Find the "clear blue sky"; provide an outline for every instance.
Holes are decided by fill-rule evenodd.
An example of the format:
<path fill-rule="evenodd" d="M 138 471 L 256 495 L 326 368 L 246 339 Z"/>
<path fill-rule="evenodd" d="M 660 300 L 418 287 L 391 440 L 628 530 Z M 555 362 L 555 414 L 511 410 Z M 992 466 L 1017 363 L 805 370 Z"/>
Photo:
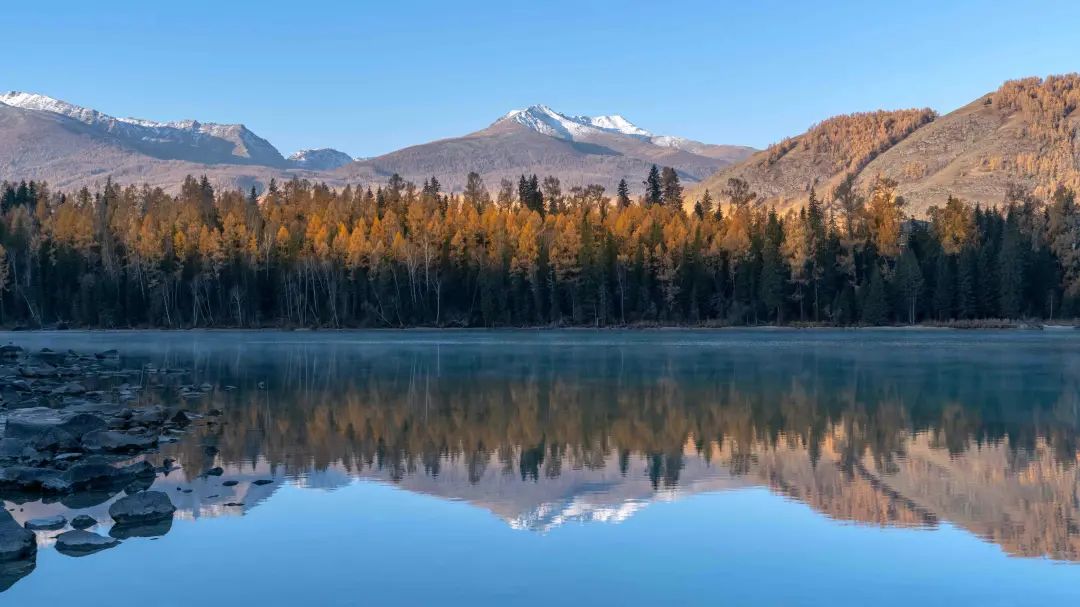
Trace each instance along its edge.
<path fill-rule="evenodd" d="M 236 1 L 132 2 L 59 0 L 50 2 L 9 2 L 1 10 L 4 51 L 0 55 L 0 88 L 40 92 L 117 115 L 161 119 L 197 118 L 204 121 L 243 122 L 287 154 L 300 147 L 335 147 L 356 156 L 375 155 L 408 145 L 479 130 L 510 109 L 540 103 L 575 114 L 619 113 L 656 133 L 681 135 L 716 143 L 740 143 L 761 147 L 836 113 L 927 105 L 945 113 L 1012 78 L 1080 70 L 1080 2 L 908 2 L 899 8 L 876 2 L 565 2 L 558 0 L 519 2 Z"/>

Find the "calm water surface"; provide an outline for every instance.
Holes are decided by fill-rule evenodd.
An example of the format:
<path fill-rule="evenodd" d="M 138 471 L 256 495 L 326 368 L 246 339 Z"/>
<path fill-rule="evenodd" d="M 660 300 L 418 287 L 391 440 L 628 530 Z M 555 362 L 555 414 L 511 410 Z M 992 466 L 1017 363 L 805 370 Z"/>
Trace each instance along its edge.
<path fill-rule="evenodd" d="M 1080 604 L 1080 332 L 822 331 L 725 331 L 79 332 L 0 334 L 0 340 L 32 348 L 121 349 L 125 364 L 192 368 L 195 383 L 211 383 L 213 392 L 187 405 L 196 411 L 222 410 L 224 425 L 202 426 L 148 459 L 176 458 L 183 468 L 156 479 L 180 510 L 169 532 L 158 538 L 132 538 L 115 548 L 76 559 L 58 554 L 43 531 L 36 569 L 0 595 L 0 605 L 199 605 L 778 604 Z M 86 513 L 106 522 L 111 495 L 76 503 L 5 500 L 17 519 Z M 221 478 L 197 478 L 215 464 L 226 469 Z"/>

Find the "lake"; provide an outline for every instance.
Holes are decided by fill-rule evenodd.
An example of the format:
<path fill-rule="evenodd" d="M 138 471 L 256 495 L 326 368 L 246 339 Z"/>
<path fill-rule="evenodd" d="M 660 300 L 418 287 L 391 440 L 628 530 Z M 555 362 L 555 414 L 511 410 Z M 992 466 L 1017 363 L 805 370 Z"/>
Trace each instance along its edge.
<path fill-rule="evenodd" d="M 390 331 L 312 332 L 243 331 L 3 333 L 0 343 L 85 351 L 118 348 L 124 365 L 191 369 L 193 382 L 211 384 L 205 396 L 186 402 L 197 413 L 220 410 L 220 423 L 199 425 L 149 459 L 174 458 L 181 467 L 153 481 L 178 507 L 173 525 L 158 537 L 131 538 L 105 551 L 74 559 L 51 548 L 51 532 L 38 532 L 37 567 L 0 595 L 0 605 L 289 605 L 451 605 L 958 604 L 999 605 L 1080 602 L 1080 331 L 773 330 L 525 331 Z M 18 521 L 54 514 L 95 516 L 108 531 L 108 508 L 116 494 L 88 500 L 4 500 Z M 221 476 L 199 475 L 215 465 L 224 468 Z"/>

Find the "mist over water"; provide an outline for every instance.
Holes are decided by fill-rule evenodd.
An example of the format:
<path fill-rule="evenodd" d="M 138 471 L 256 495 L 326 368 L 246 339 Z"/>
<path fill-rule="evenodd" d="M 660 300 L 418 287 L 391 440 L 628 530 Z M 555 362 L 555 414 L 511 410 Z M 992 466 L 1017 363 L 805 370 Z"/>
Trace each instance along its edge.
<path fill-rule="evenodd" d="M 315 602 L 319 604 L 636 603 L 699 604 L 725 599 L 773 604 L 856 603 L 917 586 L 934 602 L 1080 599 L 1077 457 L 1080 452 L 1080 341 L 1075 332 L 886 330 L 416 331 L 298 332 L 237 331 L 7 333 L 0 337 L 30 349 L 121 350 L 124 365 L 192 369 L 191 381 L 213 389 L 183 406 L 205 414 L 220 409 L 220 423 L 203 424 L 149 458 L 156 464 L 173 457 L 181 468 L 153 481 L 179 508 L 172 527 L 81 559 L 50 550 L 50 533 L 40 531 L 37 567 L 0 596 L 0 605 L 80 598 L 84 604 L 116 603 L 118 578 L 126 598 L 145 591 L 154 604 L 191 604 L 176 588 L 195 583 L 207 604 Z M 116 494 L 77 501 L 3 496 L 18 521 L 53 514 L 90 514 L 102 522 Z M 217 465 L 222 476 L 201 475 Z"/>

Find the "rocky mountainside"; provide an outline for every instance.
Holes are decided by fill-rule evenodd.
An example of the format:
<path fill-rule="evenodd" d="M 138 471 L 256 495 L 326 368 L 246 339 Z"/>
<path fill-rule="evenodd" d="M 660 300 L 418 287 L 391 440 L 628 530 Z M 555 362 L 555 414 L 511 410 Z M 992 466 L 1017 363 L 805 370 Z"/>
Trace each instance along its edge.
<path fill-rule="evenodd" d="M 204 123 L 194 120 L 159 122 L 134 118 L 118 118 L 87 108 L 75 105 L 43 95 L 23 92 L 10 92 L 0 96 L 0 103 L 13 107 L 64 116 L 84 124 L 89 131 L 153 158 L 172 160 L 182 160 L 207 164 L 252 164 L 285 168 L 289 165 L 276 148 L 241 124 L 226 124 Z"/>
<path fill-rule="evenodd" d="M 295 166 L 306 169 L 315 170 L 332 170 L 353 162 L 353 158 L 347 154 L 331 148 L 320 148 L 318 149 L 308 149 L 300 150 L 289 156 L 288 160 Z"/>
<path fill-rule="evenodd" d="M 713 145 L 671 136 L 657 136 L 617 115 L 594 117 L 564 115 L 542 105 L 509 112 L 487 128 L 467 135 L 410 147 L 381 156 L 353 163 L 338 170 L 337 175 L 348 181 L 383 180 L 394 172 L 418 183 L 434 174 L 447 189 L 460 190 L 469 171 L 479 172 L 491 190 L 503 178 L 515 180 L 522 174 L 554 175 L 562 180 L 564 187 L 596 183 L 613 192 L 620 179 L 625 179 L 632 189 L 638 190 L 651 164 L 675 167 L 685 183 L 694 183 L 722 168 L 749 156 L 754 149 L 741 146 Z"/>
<path fill-rule="evenodd" d="M 706 187 L 714 193 L 722 192 L 731 177 L 744 178 L 759 195 L 759 203 L 785 208 L 804 204 L 812 185 L 828 201 L 835 186 L 848 172 L 856 175 L 856 184 L 864 188 L 879 175 L 896 180 L 912 214 L 921 215 L 932 205 L 942 206 L 950 194 L 986 205 L 1002 205 L 1010 186 L 1019 185 L 1044 198 L 1058 185 L 1080 186 L 1080 116 L 1075 110 L 1080 104 L 1080 74 L 1014 80 L 956 110 L 940 117 L 929 109 L 855 114 L 829 118 L 802 134 L 780 142 L 738 164 L 722 170 L 698 184 L 690 194 L 698 197 Z"/>

